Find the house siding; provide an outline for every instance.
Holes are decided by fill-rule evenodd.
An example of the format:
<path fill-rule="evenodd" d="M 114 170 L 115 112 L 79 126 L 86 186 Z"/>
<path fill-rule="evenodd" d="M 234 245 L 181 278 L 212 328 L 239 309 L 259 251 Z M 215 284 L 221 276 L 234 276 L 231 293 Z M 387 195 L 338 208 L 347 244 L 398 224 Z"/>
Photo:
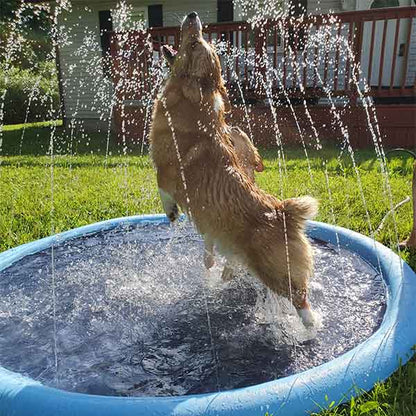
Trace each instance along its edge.
<path fill-rule="evenodd" d="M 357 1 L 357 7 L 353 9 L 356 10 L 366 10 L 370 9 L 371 5 L 372 4 L 374 0 L 346 0 L 349 1 Z M 412 1 L 414 0 L 398 0 L 399 6 L 407 6 L 412 5 Z"/>
<path fill-rule="evenodd" d="M 87 7 L 84 2 L 73 1 L 71 10 L 61 15 L 60 20 L 66 39 L 60 47 L 60 61 L 62 73 L 62 83 L 64 98 L 65 114 L 66 120 L 87 119 L 97 120 L 104 128 L 110 115 L 112 86 L 111 80 L 104 74 L 101 62 L 101 52 L 98 11 L 103 10 L 115 9 L 117 1 L 105 2 L 89 2 Z M 158 4 L 163 4 L 163 20 L 164 26 L 178 26 L 182 17 L 190 11 L 197 10 L 204 23 L 211 23 L 217 20 L 216 2 L 211 0 L 183 0 L 179 3 L 167 0 L 159 0 Z M 154 0 L 129 2 L 130 5 L 139 7 L 154 4 Z"/>
<path fill-rule="evenodd" d="M 342 11 L 341 0 L 308 0 L 308 12 L 314 14 L 322 14 L 331 12 L 329 11 L 336 12 L 340 12 Z"/>
<path fill-rule="evenodd" d="M 99 119 L 108 117 L 108 112 L 99 96 L 105 94 L 109 95 L 111 88 L 109 80 L 105 78 L 100 62 L 101 52 L 99 30 L 98 9 L 90 8 L 86 11 L 84 5 L 73 3 L 71 11 L 62 15 L 60 23 L 64 26 L 67 39 L 60 48 L 60 60 L 62 75 L 66 119 Z"/>
<path fill-rule="evenodd" d="M 84 1 L 73 0 L 71 10 L 60 16 L 61 32 L 68 39 L 60 48 L 60 56 L 65 112 L 66 120 L 93 120 L 102 124 L 103 128 L 110 122 L 111 97 L 113 89 L 111 79 L 104 74 L 101 62 L 101 51 L 98 14 L 100 10 L 110 10 L 116 7 L 117 2 L 112 0 L 88 2 L 88 7 Z M 191 10 L 197 10 L 204 23 L 212 23 L 217 21 L 216 0 L 183 0 L 179 1 L 165 0 L 160 0 L 156 3 L 163 5 L 163 26 L 178 26 L 182 17 Z M 330 11 L 338 12 L 342 11 L 342 7 L 351 9 L 356 4 L 355 0 L 308 0 L 308 13 L 326 13 Z M 389 21 L 385 62 L 385 69 L 383 73 L 383 84 L 389 84 L 389 80 L 392 57 L 392 43 L 394 39 L 395 23 Z M 411 42 L 411 47 L 409 51 L 406 85 L 413 85 L 415 81 L 416 63 L 416 42 Z M 368 56 L 370 33 L 370 24 L 366 23 L 364 29 L 364 39 L 362 55 L 362 68 L 364 77 L 367 77 L 369 60 Z M 375 53 L 371 78 L 371 85 L 376 81 L 377 73 L 377 64 L 380 59 L 380 41 L 382 34 L 382 22 L 377 23 Z M 400 77 L 404 70 L 404 57 L 397 57 L 394 85 L 398 86 L 400 82 Z M 155 0 L 132 0 L 128 4 L 139 7 L 155 4 Z M 403 23 L 400 29 L 399 44 L 406 41 L 408 24 Z M 344 63 L 341 56 L 339 75 L 339 84 L 344 83 Z M 362 9 L 370 6 L 372 0 L 358 0 L 357 6 Z M 412 39 L 416 39 L 416 19 L 412 20 Z M 309 68 L 308 73 L 309 84 L 312 81 L 312 75 L 313 71 Z M 404 6 L 409 4 L 410 0 L 400 0 L 400 4 Z M 235 19 L 240 19 L 240 13 L 236 10 Z M 331 67 L 328 74 L 330 78 L 334 75 Z M 323 67 L 318 72 L 322 73 Z"/>

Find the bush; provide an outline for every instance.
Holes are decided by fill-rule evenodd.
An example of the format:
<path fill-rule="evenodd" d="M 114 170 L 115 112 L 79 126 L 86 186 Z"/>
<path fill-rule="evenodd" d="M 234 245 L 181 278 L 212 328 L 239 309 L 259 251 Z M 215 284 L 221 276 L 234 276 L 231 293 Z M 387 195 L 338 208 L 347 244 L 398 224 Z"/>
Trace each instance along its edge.
<path fill-rule="evenodd" d="M 6 70 L 0 66 L 0 101 L 5 91 L 4 100 L 4 124 L 16 124 L 26 122 L 44 121 L 58 118 L 59 114 L 59 92 L 57 76 L 54 62 L 46 61 L 39 64 L 36 72 L 29 69 L 23 69 L 12 67 Z"/>
<path fill-rule="evenodd" d="M 25 24 L 22 23 L 18 28 L 13 30 L 9 22 L 0 21 L 0 63 L 4 64 L 7 58 L 11 64 L 22 69 L 30 69 L 33 71 L 38 71 L 41 64 L 51 58 L 53 49 L 52 40 L 46 28 L 37 27 L 34 29 L 30 30 L 30 21 Z M 13 52 L 8 57 L 9 47 L 9 41 L 13 46 Z"/>

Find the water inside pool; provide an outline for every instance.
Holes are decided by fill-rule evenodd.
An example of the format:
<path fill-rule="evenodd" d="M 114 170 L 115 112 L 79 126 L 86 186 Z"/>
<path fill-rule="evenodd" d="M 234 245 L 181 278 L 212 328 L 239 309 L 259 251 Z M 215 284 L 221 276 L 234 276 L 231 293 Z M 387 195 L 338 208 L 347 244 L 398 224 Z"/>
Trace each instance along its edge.
<path fill-rule="evenodd" d="M 380 275 L 357 255 L 314 240 L 315 274 L 311 283 L 311 301 L 321 321 L 320 327 L 306 330 L 294 310 L 285 299 L 275 297 L 256 279 L 241 270 L 232 281 L 224 282 L 220 279 L 223 262 L 219 257 L 216 265 L 209 273 L 203 268 L 203 241 L 190 225 L 171 227 L 165 224 L 140 224 L 127 226 L 58 244 L 54 249 L 54 286 L 52 282 L 51 249 L 25 257 L 0 273 L 0 364 L 9 369 L 29 376 L 45 384 L 70 391 L 118 396 L 179 395 L 224 390 L 256 384 L 299 372 L 331 360 L 360 343 L 373 333 L 381 323 L 385 304 L 385 288 Z M 54 326 L 53 289 L 55 288 L 56 318 Z M 56 347 L 57 367 L 55 363 L 55 343 Z"/>

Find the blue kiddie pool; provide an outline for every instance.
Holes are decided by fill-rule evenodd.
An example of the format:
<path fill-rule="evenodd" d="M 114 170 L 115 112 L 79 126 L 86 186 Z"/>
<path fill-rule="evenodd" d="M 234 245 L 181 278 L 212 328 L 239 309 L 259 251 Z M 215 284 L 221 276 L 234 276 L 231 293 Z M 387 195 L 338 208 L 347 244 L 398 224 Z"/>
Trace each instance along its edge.
<path fill-rule="evenodd" d="M 337 404 L 387 378 L 412 356 L 412 348 L 416 343 L 416 276 L 409 266 L 389 249 L 367 237 L 346 229 L 316 222 L 309 222 L 308 231 L 316 253 L 315 276 L 311 283 L 311 300 L 322 324 L 312 329 L 305 329 L 287 302 L 272 295 L 255 279 L 242 270 L 230 283 L 221 281 L 222 259 L 218 258 L 213 270 L 206 272 L 202 264 L 203 245 L 199 236 L 186 221 L 172 228 L 164 215 L 145 215 L 106 221 L 79 228 L 21 246 L 0 254 L 0 411 L 1 416 L 93 416 L 220 415 L 225 416 L 303 415 L 323 408 L 333 401 Z"/>

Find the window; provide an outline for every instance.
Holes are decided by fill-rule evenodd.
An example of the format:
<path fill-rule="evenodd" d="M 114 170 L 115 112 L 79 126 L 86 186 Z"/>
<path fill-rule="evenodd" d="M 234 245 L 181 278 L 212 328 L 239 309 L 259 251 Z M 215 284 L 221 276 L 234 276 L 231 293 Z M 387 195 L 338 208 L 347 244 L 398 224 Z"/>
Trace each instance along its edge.
<path fill-rule="evenodd" d="M 289 26 L 288 36 L 288 40 L 290 47 L 294 50 L 298 50 L 300 51 L 304 50 L 305 44 L 305 31 L 303 27 L 294 28 Z M 289 6 L 290 8 L 290 14 L 295 17 L 301 16 L 307 13 L 307 0 L 290 0 Z"/>
<path fill-rule="evenodd" d="M 231 0 L 217 0 L 217 21 L 220 22 L 232 22 L 234 19 L 234 12 L 233 1 Z"/>
<path fill-rule="evenodd" d="M 374 0 L 372 3 L 370 8 L 372 9 L 388 7 L 398 7 L 399 5 L 399 1 L 397 0 Z"/>
<path fill-rule="evenodd" d="M 111 33 L 113 30 L 113 25 L 112 18 L 110 10 L 99 11 L 99 18 L 100 40 L 102 57 L 105 58 L 102 60 L 103 66 L 103 72 L 105 76 L 110 76 L 110 70 L 111 66 L 110 61 L 110 55 Z"/>
<path fill-rule="evenodd" d="M 115 31 L 120 32 L 132 30 L 141 30 L 145 29 L 148 25 L 148 7 L 132 7 L 124 4 L 124 7 L 120 7 L 112 10 L 113 28 L 114 26 Z"/>
<path fill-rule="evenodd" d="M 111 39 L 110 38 L 113 27 L 112 19 L 110 10 L 99 11 L 99 18 L 100 40 L 103 57 L 107 56 L 110 52 L 110 43 Z"/>
<path fill-rule="evenodd" d="M 232 0 L 217 0 L 217 22 L 232 22 L 234 19 L 234 9 Z M 234 42 L 234 33 L 230 31 L 229 36 L 229 40 L 232 46 Z M 221 41 L 226 41 L 226 37 L 227 37 L 226 33 L 221 33 L 220 36 Z"/>
<path fill-rule="evenodd" d="M 307 13 L 307 0 L 290 0 L 289 5 L 290 9 L 290 13 L 294 16 L 300 16 Z"/>
<path fill-rule="evenodd" d="M 162 27 L 163 25 L 163 12 L 162 5 L 150 5 L 152 6 L 148 6 L 148 17 L 149 27 Z"/>

